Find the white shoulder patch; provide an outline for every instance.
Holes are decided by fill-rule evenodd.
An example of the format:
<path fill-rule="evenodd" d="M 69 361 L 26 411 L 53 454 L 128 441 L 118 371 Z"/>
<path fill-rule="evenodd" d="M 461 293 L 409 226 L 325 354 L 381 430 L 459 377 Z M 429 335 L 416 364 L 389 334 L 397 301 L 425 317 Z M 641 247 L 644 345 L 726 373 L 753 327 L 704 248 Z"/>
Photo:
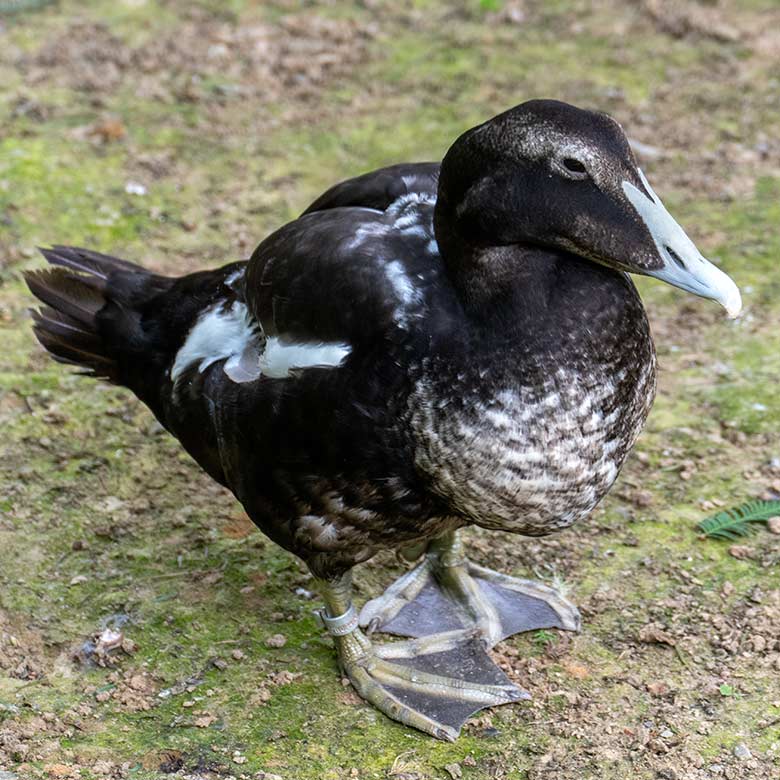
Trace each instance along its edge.
<path fill-rule="evenodd" d="M 229 309 L 218 303 L 203 312 L 189 333 L 184 344 L 177 353 L 171 372 L 171 378 L 175 385 L 186 369 L 196 363 L 200 373 L 219 360 L 226 360 L 223 371 L 233 381 L 238 383 L 254 381 L 260 377 L 279 378 L 288 377 L 293 370 L 314 367 L 339 367 L 351 352 L 351 348 L 347 343 L 334 342 L 294 343 L 277 336 L 266 339 L 243 303 L 235 302 Z"/>
<path fill-rule="evenodd" d="M 204 371 L 215 362 L 224 359 L 239 358 L 255 342 L 257 338 L 251 317 L 245 305 L 235 302 L 229 309 L 225 309 L 222 304 L 216 304 L 203 312 L 189 333 L 184 344 L 177 353 L 171 372 L 171 380 L 176 383 L 186 368 L 197 362 L 200 373 Z"/>

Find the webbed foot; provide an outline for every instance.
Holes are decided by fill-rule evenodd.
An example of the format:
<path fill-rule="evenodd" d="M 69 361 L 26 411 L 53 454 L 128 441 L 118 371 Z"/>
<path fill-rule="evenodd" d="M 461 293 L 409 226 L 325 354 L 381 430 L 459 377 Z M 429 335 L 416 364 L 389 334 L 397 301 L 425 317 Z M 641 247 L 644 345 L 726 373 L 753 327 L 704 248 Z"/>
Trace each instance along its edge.
<path fill-rule="evenodd" d="M 326 598 L 327 612 L 320 614 L 323 623 L 334 638 L 343 672 L 350 680 L 360 696 L 391 718 L 441 739 L 452 741 L 456 739 L 464 722 L 480 709 L 530 698 L 529 694 L 512 683 L 487 655 L 484 639 L 478 631 L 461 630 L 381 645 L 373 643 L 357 626 L 357 613 L 344 597 L 344 584 L 323 583 L 322 589 Z"/>
<path fill-rule="evenodd" d="M 490 648 L 506 637 L 520 632 L 553 627 L 575 631 L 580 628 L 580 616 L 576 607 L 553 588 L 538 582 L 508 576 L 475 564 L 466 559 L 458 534 L 454 532 L 432 543 L 423 561 L 392 584 L 383 595 L 368 602 L 360 612 L 360 625 L 367 628 L 369 634 L 376 631 L 404 636 L 421 637 L 444 632 L 471 629 L 479 630 Z"/>

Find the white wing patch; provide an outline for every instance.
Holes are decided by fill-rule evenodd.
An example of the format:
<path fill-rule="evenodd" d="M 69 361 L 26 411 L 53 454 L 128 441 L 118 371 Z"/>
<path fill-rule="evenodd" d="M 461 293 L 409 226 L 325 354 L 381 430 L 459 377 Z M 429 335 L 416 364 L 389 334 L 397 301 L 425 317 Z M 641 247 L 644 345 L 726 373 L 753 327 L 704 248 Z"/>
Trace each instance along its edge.
<path fill-rule="evenodd" d="M 224 359 L 238 363 L 247 348 L 251 347 L 257 338 L 253 324 L 246 307 L 242 303 L 235 302 L 230 309 L 225 309 L 222 304 L 216 304 L 202 313 L 188 335 L 183 346 L 178 350 L 171 372 L 171 379 L 175 384 L 186 369 L 196 362 L 201 373 L 215 362 Z"/>
<path fill-rule="evenodd" d="M 209 308 L 199 317 L 176 356 L 171 372 L 171 380 L 176 383 L 186 369 L 196 363 L 200 373 L 217 361 L 225 360 L 224 372 L 233 382 L 252 382 L 262 376 L 273 378 L 286 378 L 293 370 L 314 367 L 339 367 L 351 352 L 349 344 L 328 342 L 305 343 L 285 341 L 282 337 L 264 338 L 261 330 L 252 318 L 244 304 L 236 301 L 229 309 L 219 303 Z"/>
<path fill-rule="evenodd" d="M 266 342 L 264 351 L 260 357 L 259 366 L 260 373 L 264 376 L 275 378 L 287 377 L 292 370 L 313 367 L 339 367 L 351 352 L 351 347 L 345 343 L 335 342 L 301 343 L 287 342 L 278 337 L 269 337 Z"/>

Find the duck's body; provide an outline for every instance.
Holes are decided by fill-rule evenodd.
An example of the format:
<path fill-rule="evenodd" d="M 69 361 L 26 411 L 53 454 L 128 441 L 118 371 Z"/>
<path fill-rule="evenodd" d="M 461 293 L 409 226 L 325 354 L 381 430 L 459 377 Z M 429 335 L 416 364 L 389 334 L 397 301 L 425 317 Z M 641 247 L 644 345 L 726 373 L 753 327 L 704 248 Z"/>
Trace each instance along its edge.
<path fill-rule="evenodd" d="M 560 251 L 523 249 L 522 266 L 502 300 L 473 312 L 457 295 L 433 236 L 434 194 L 404 193 L 382 210 L 351 206 L 312 211 L 268 238 L 249 261 L 174 281 L 149 277 L 140 310 L 140 333 L 130 340 L 123 306 L 102 312 L 98 320 L 106 342 L 134 344 L 135 353 L 111 356 L 121 374 L 113 378 L 133 389 L 210 474 L 231 489 L 263 532 L 311 565 L 318 575 L 331 578 L 383 549 L 420 541 L 469 523 L 536 536 L 557 531 L 589 513 L 610 487 L 644 422 L 654 394 L 654 352 L 644 308 L 629 277 Z M 289 341 L 297 343 L 301 362 L 322 361 L 321 367 L 285 370 Z M 257 353 L 242 376 L 232 368 L 246 350 Z M 338 295 L 326 296 L 323 287 L 345 270 Z M 263 366 L 265 346 L 278 362 Z M 126 278 L 120 273 L 109 284 L 120 290 Z"/>
<path fill-rule="evenodd" d="M 537 536 L 556 531 L 587 515 L 610 488 L 645 421 L 655 390 L 655 356 L 644 309 L 623 264 L 604 261 L 615 248 L 615 236 L 599 225 L 589 244 L 565 226 L 562 239 L 547 237 L 544 220 L 523 212 L 523 201 L 550 186 L 549 174 L 530 169 L 520 189 L 502 168 L 470 190 L 479 128 L 453 146 L 441 174 L 438 164 L 398 165 L 336 185 L 301 216 L 266 239 L 247 262 L 177 279 L 164 278 L 103 255 L 60 247 L 44 251 L 50 262 L 82 273 L 54 270 L 29 276 L 31 288 L 48 306 L 37 317 L 36 334 L 52 354 L 133 389 L 210 475 L 231 489 L 263 532 L 307 562 L 326 590 L 329 629 L 335 634 L 348 672 L 363 695 L 397 718 L 444 737 L 456 733 L 424 702 L 404 699 L 397 662 L 379 683 L 372 675 L 378 654 L 356 630 L 342 578 L 351 567 L 383 549 L 436 540 L 428 561 L 364 611 L 364 621 L 414 637 L 463 625 L 468 613 L 489 641 L 532 625 L 577 626 L 576 610 L 545 588 L 466 567 L 451 532 L 467 524 Z M 452 728 L 478 703 L 497 703 L 521 695 L 480 660 L 482 680 L 468 696 L 460 691 Z M 460 623 L 432 617 L 436 596 L 426 583 L 432 575 L 461 607 Z M 660 209 L 644 179 L 625 163 L 626 196 L 655 214 Z M 584 135 L 606 134 L 616 156 L 630 154 L 610 121 L 599 117 Z M 517 132 L 517 116 L 508 112 L 482 127 L 502 130 L 481 144 L 492 151 L 508 129 Z M 453 652 L 452 638 L 410 652 L 416 663 Z M 570 119 L 575 108 L 545 105 L 543 131 Z M 652 214 L 622 228 L 658 245 Z M 635 254 L 637 270 L 658 275 L 667 272 L 648 248 Z M 581 232 L 591 228 L 566 200 L 566 210 Z M 538 135 L 527 153 L 534 160 L 540 156 Z M 499 215 L 524 213 L 517 227 Z M 474 208 L 475 197 L 491 206 Z"/>

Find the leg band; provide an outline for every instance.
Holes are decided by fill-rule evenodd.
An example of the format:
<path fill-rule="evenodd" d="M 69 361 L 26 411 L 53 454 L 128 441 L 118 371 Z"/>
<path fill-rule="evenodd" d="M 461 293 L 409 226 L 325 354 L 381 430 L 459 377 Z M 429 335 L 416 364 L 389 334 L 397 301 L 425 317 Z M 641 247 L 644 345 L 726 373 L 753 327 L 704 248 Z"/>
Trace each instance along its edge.
<path fill-rule="evenodd" d="M 335 636 L 343 636 L 353 632 L 358 627 L 359 621 L 358 614 L 351 602 L 347 610 L 341 615 L 334 617 L 329 616 L 326 609 L 317 610 L 315 614 L 318 618 L 320 622 L 330 635 Z"/>

